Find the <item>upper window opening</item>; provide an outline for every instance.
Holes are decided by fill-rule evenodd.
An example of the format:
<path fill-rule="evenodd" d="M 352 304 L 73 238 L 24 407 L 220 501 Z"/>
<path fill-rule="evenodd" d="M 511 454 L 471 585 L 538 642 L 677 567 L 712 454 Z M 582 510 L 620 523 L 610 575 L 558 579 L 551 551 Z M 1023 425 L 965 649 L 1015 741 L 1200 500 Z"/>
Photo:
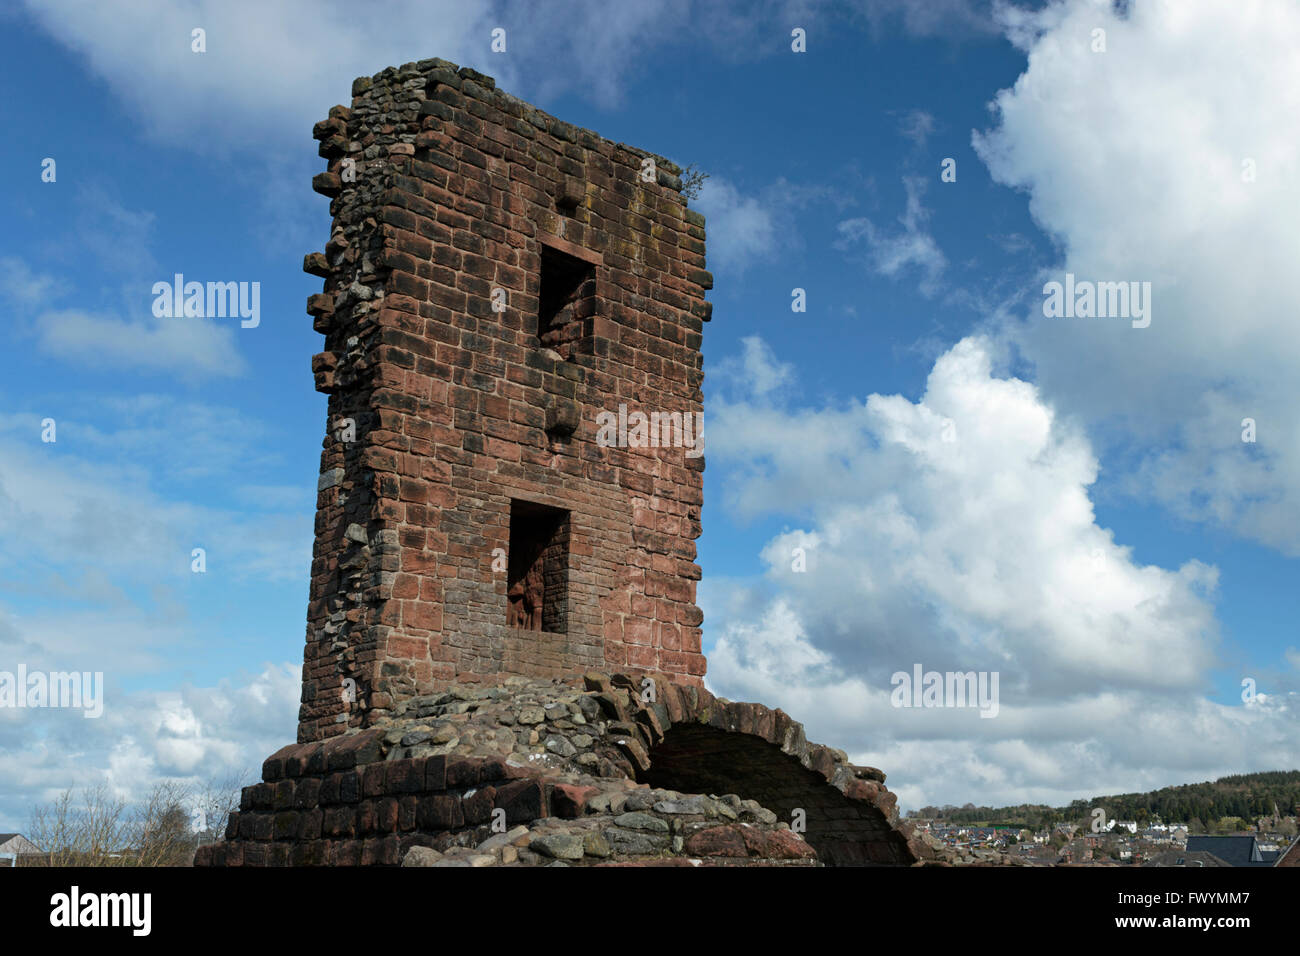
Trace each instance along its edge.
<path fill-rule="evenodd" d="M 595 265 L 552 248 L 544 246 L 541 251 L 541 269 L 537 336 L 541 347 L 554 349 L 566 360 L 573 360 L 579 340 L 590 334 L 590 320 L 595 314 Z"/>

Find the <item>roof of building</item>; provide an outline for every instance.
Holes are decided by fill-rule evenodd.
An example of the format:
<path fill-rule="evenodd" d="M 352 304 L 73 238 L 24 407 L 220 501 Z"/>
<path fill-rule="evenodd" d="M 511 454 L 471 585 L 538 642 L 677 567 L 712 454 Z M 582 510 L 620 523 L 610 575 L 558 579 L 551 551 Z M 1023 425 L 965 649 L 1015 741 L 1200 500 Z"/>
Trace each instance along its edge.
<path fill-rule="evenodd" d="M 1174 850 L 1152 855 L 1144 862 L 1142 866 L 1157 867 L 1227 867 L 1232 866 L 1213 854 L 1202 851 L 1194 851 Z"/>
<path fill-rule="evenodd" d="M 26 853 L 41 852 L 39 848 L 24 836 L 18 833 L 0 833 L 0 847 L 4 847 L 12 842 L 17 842 L 16 852 L 20 853 Z"/>
<path fill-rule="evenodd" d="M 1189 836 L 1186 849 L 1189 853 L 1199 851 L 1210 853 L 1233 867 L 1272 866 L 1277 857 L 1276 850 L 1265 853 L 1260 850 L 1255 836 L 1251 835 L 1238 836 Z"/>
<path fill-rule="evenodd" d="M 1278 859 L 1274 865 L 1281 867 L 1300 866 L 1300 837 L 1297 837 L 1287 850 L 1281 852 Z"/>

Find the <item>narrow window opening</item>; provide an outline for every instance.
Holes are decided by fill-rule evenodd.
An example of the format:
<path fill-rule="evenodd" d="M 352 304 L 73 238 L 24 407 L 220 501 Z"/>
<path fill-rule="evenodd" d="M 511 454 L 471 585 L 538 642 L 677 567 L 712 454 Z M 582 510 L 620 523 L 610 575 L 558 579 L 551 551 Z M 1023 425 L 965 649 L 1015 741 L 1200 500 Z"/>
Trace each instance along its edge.
<path fill-rule="evenodd" d="M 569 512 L 529 502 L 515 500 L 511 502 L 510 543 L 508 558 L 508 626 L 519 629 L 563 634 L 567 632 L 569 545 Z"/>
<path fill-rule="evenodd" d="M 578 342 L 590 333 L 591 320 L 595 313 L 595 268 L 593 264 L 548 247 L 541 249 L 541 272 L 539 297 L 538 338 L 540 347 L 553 349 L 566 360 L 573 360 Z"/>

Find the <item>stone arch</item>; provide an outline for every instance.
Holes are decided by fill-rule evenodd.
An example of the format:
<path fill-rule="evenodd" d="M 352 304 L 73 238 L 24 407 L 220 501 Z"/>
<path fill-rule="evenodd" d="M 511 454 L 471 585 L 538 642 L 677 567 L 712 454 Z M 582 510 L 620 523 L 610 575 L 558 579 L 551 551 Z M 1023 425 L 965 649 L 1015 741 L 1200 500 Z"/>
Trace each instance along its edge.
<path fill-rule="evenodd" d="M 885 813 L 870 800 L 849 798 L 817 772 L 806 767 L 772 743 L 756 735 L 729 732 L 704 724 L 678 724 L 667 731 L 662 742 L 649 751 L 650 769 L 637 774 L 638 781 L 657 788 L 704 794 L 733 794 L 756 801 L 776 814 L 779 821 L 794 823 L 796 811 L 802 811 L 805 841 L 817 851 L 818 859 L 827 866 L 866 865 L 905 865 L 915 862 L 903 835 L 894 829 Z"/>
<path fill-rule="evenodd" d="M 596 692 L 606 712 L 628 730 L 626 739 L 616 740 L 626 759 L 623 765 L 640 782 L 659 788 L 689 793 L 731 793 L 757 801 L 787 823 L 796 809 L 805 810 L 806 839 L 826 865 L 910 865 L 933 856 L 906 824 L 899 821 L 895 795 L 885 788 L 883 771 L 849 764 L 845 752 L 806 741 L 803 726 L 780 709 L 717 698 L 705 688 L 675 684 L 662 674 L 612 675 L 588 674 L 587 690 Z M 656 693 L 646 694 L 647 680 Z"/>

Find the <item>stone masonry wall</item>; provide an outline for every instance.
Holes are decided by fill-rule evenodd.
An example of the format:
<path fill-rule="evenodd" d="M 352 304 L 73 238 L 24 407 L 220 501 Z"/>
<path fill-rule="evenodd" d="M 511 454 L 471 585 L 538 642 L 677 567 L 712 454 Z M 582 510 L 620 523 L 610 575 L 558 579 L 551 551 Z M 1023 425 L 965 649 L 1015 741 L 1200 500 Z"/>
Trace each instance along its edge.
<path fill-rule="evenodd" d="M 935 859 L 934 850 L 902 823 L 881 771 L 849 764 L 843 752 L 808 742 L 801 725 L 779 710 L 716 698 L 703 688 L 678 685 L 664 676 L 588 674 L 581 685 L 511 676 L 497 686 L 453 685 L 443 692 L 402 702 L 370 729 L 283 748 L 264 763 L 262 783 L 246 788 L 223 843 L 201 848 L 195 865 L 545 865 L 560 861 L 570 865 L 907 865 Z"/>
<path fill-rule="evenodd" d="M 710 315 L 702 217 L 686 208 L 677 167 L 665 159 L 576 129 L 495 88 L 493 79 L 441 60 L 426 60 L 355 81 L 351 107 L 335 106 L 313 132 L 329 165 L 312 186 L 330 199 L 334 225 L 324 251 L 307 255 L 303 269 L 324 279 L 324 290 L 307 301 L 325 349 L 311 360 L 317 388 L 328 394 L 328 433 L 323 444 L 298 738 L 305 743 L 369 725 L 403 700 L 463 679 L 508 674 L 551 676 L 592 668 L 661 672 L 671 680 L 698 685 L 705 670 L 696 589 L 703 461 L 681 447 L 605 448 L 596 442 L 596 413 L 627 409 L 691 415 L 702 411 L 702 324 Z M 567 584 L 561 632 L 509 626 L 506 564 L 514 500 L 567 511 L 567 574 L 550 573 Z M 557 317 L 545 329 L 540 311 L 553 300 Z"/>

